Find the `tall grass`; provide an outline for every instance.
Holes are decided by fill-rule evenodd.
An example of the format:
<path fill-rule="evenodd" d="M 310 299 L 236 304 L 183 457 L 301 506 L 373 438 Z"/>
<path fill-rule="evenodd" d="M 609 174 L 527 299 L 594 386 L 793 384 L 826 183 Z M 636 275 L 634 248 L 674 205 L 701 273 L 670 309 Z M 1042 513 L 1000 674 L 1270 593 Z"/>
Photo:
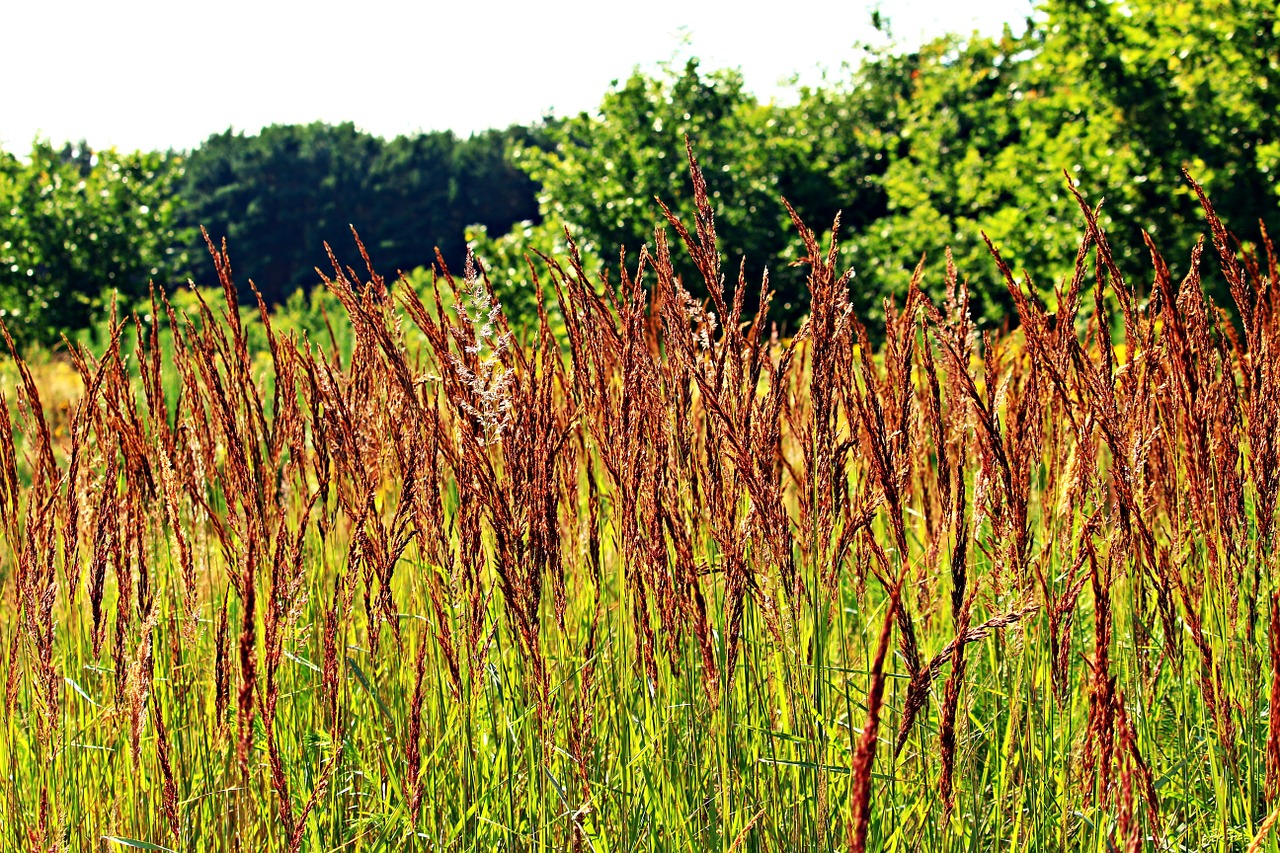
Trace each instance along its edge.
<path fill-rule="evenodd" d="M 1280 347 L 1276 255 L 1241 251 L 1202 197 L 1215 253 L 1235 304 L 1231 317 L 1202 295 L 1200 245 L 1179 283 L 1153 246 L 1151 285 L 1123 281 L 1089 205 L 1073 276 L 1058 287 L 1053 313 L 1000 263 L 1018 312 L 1017 331 L 980 334 L 969 317 L 967 285 L 952 265 L 932 300 L 918 270 L 902 305 L 889 305 L 880 349 L 849 306 L 850 277 L 836 269 L 836 227 L 826 245 L 792 214 L 806 247 L 812 314 L 794 338 L 779 339 L 768 320 L 769 293 L 722 269 L 706 185 L 690 154 L 699 213 L 692 224 L 666 216 L 711 293 L 704 304 L 674 275 L 666 230 L 607 281 L 589 281 L 576 254 L 537 261 L 538 301 L 559 311 L 517 342 L 480 267 L 439 271 L 429 294 L 338 266 L 325 284 L 345 309 L 350 348 L 277 331 L 266 307 L 246 321 L 226 250 L 214 250 L 223 296 L 182 312 L 157 293 L 149 317 L 114 317 L 107 346 L 70 352 L 85 389 L 56 431 L 32 374 L 10 344 L 17 377 L 0 406 L 0 585 L 5 686 L 0 819 L 3 849 L 338 850 L 1278 850 L 1270 833 L 1280 801 L 1280 587 L 1275 563 Z M 265 339 L 269 368 L 253 356 L 249 336 Z"/>

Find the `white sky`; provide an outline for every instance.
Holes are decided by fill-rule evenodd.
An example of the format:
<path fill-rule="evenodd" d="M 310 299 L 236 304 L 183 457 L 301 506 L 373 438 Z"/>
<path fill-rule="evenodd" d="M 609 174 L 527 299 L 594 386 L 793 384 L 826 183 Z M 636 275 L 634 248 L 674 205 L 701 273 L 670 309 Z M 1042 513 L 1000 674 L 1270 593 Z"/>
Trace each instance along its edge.
<path fill-rule="evenodd" d="M 0 53 L 0 146 L 24 154 L 37 134 L 59 142 L 84 138 L 93 146 L 135 149 L 189 148 L 227 127 L 254 132 L 269 123 L 350 122 L 386 137 L 418 130 L 452 129 L 459 134 L 594 109 L 612 81 L 675 56 L 699 56 L 705 68 L 738 67 L 749 89 L 764 98 L 785 96 L 778 82 L 794 74 L 810 84 L 856 57 L 854 43 L 879 39 L 870 26 L 870 9 L 878 5 L 904 47 L 948 31 L 998 33 L 1006 20 L 1018 28 L 1031 9 L 1031 0 L 882 0 L 808 0 L 794 3 L 675 0 L 615 3 L 586 0 L 459 2 L 232 0 L 193 3 L 188 0 L 3 0 L 4 48 Z"/>

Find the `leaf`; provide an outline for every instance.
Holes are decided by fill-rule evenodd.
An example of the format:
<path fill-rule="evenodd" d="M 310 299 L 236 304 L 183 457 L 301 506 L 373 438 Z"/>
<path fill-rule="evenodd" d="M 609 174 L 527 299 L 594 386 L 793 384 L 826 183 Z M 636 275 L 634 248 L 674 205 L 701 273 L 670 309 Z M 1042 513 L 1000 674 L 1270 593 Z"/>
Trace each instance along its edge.
<path fill-rule="evenodd" d="M 69 677 L 64 677 L 64 681 L 75 690 L 76 694 L 77 693 L 94 707 L 100 707 L 98 703 L 93 700 L 81 686 L 76 681 Z"/>
<path fill-rule="evenodd" d="M 318 673 L 321 672 L 321 668 L 312 662 L 294 654 L 284 649 L 283 654 L 285 658 L 293 662 L 306 667 Z"/>
<path fill-rule="evenodd" d="M 387 707 L 357 663 L 349 657 L 346 658 L 348 665 L 355 675 L 362 686 L 375 701 L 380 711 L 388 724 L 392 723 L 391 715 Z"/>
<path fill-rule="evenodd" d="M 812 770 L 820 770 L 831 773 L 846 775 L 850 774 L 850 768 L 842 766 L 818 764 L 812 762 L 770 758 L 759 758 L 757 763 L 768 765 L 791 767 Z"/>
<path fill-rule="evenodd" d="M 169 848 L 152 843 L 124 837 L 108 836 L 102 836 L 103 840 L 117 844 L 126 847 L 151 851 L 163 851 L 163 853 L 177 853 Z"/>

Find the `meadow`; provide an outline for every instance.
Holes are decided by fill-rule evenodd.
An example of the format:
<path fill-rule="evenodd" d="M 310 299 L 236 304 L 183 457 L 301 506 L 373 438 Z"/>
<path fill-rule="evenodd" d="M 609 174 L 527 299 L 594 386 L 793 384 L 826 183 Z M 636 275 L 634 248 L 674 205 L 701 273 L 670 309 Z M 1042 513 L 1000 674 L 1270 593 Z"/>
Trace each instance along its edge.
<path fill-rule="evenodd" d="M 965 278 L 949 263 L 944 282 L 915 280 L 872 333 L 850 307 L 851 277 L 837 266 L 837 231 L 819 236 L 794 217 L 805 244 L 811 312 L 793 336 L 779 335 L 769 319 L 769 287 L 722 266 L 706 185 L 690 155 L 697 211 L 597 281 L 573 254 L 532 259 L 540 323 L 512 330 L 476 261 L 417 287 L 335 264 L 324 283 L 341 309 L 318 335 L 282 330 L 264 304 L 245 311 L 225 247 L 213 247 L 223 291 L 113 317 L 105 345 L 65 351 L 79 390 L 54 402 L 13 343 L 0 413 L 0 671 L 4 677 L 0 846 L 3 850 L 342 851 L 421 850 L 715 851 L 1275 851 L 1280 782 L 1280 596 L 1275 521 L 1280 474 L 1280 311 L 1274 250 L 1237 246 L 1202 195 L 1208 234 L 1176 278 L 1153 244 L 1149 278 L 1126 281 L 1090 204 L 1077 195 L 1082 225 L 1073 275 L 1056 286 L 1051 307 L 1000 262 L 1018 317 L 1001 331 L 975 327 Z M 696 299 L 673 269 L 673 252 L 692 260 L 711 299 Z M 1212 264 L 1229 284 L 1231 306 L 1207 300 L 1200 272 Z"/>

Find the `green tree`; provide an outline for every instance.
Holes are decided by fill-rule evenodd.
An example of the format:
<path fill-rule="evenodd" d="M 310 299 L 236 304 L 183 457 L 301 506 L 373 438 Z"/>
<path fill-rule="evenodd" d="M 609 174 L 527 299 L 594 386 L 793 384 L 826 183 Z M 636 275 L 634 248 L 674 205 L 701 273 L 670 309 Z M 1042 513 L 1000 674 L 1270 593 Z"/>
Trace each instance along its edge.
<path fill-rule="evenodd" d="M 1015 39 L 1007 30 L 1000 39 L 947 37 L 926 44 L 915 53 L 910 85 L 899 106 L 901 118 L 890 164 L 877 180 L 886 195 L 886 214 L 860 231 L 847 249 L 857 272 L 867 314 L 880 313 L 873 301 L 883 294 L 902 294 L 922 254 L 931 259 L 927 284 L 938 285 L 945 247 L 950 247 L 960 269 L 972 276 L 982 312 L 989 319 L 1001 318 L 1009 307 L 981 234 L 985 233 L 1005 249 L 1019 253 L 1010 260 L 1041 272 L 1049 265 L 1072 258 L 1078 228 L 1071 218 L 1061 176 L 1063 167 L 1061 134 L 1083 129 L 1096 134 L 1103 126 L 1096 121 L 1088 125 L 1047 120 L 1058 110 L 1028 109 L 1025 105 L 1042 97 L 1026 80 L 1030 36 Z M 1063 105 L 1067 119 L 1074 114 L 1071 105 Z"/>
<path fill-rule="evenodd" d="M 184 187 L 184 221 L 194 229 L 202 224 L 216 240 L 226 236 L 235 267 L 254 281 L 269 302 L 283 303 L 294 290 L 311 288 L 318 280 L 314 268 L 328 269 L 323 247 L 328 242 L 341 263 L 362 266 L 349 229 L 355 225 L 377 270 L 387 276 L 433 263 L 438 247 L 449 266 L 461 266 L 465 253 L 465 228 L 475 221 L 503 231 L 520 219 L 537 218 L 536 186 L 507 156 L 513 142 L 536 146 L 540 141 L 539 130 L 519 127 L 488 131 L 463 140 L 448 132 L 419 133 L 385 140 L 357 129 L 353 124 L 331 125 L 272 125 L 254 136 L 230 131 L 210 137 L 189 156 Z M 214 272 L 200 244 L 195 278 L 207 282 Z"/>
<path fill-rule="evenodd" d="M 490 130 L 475 134 L 458 145 L 455 154 L 456 194 L 455 202 L 464 226 L 478 225 L 497 232 L 505 231 L 515 223 L 524 222 L 538 223 L 541 219 L 538 203 L 539 186 L 514 160 L 514 151 L 550 150 L 554 145 L 549 136 L 554 119 L 531 126 L 512 125 L 504 130 Z M 459 246 L 459 252 L 446 254 L 447 259 L 461 257 L 463 247 Z"/>
<path fill-rule="evenodd" d="M 116 293 L 127 303 L 145 294 L 150 280 L 165 285 L 185 264 L 177 231 L 174 186 L 180 172 L 181 159 L 169 154 L 90 149 L 86 144 L 56 148 L 46 141 L 36 140 L 27 160 L 0 153 L 0 210 L 7 212 L 0 227 L 0 318 L 21 341 L 52 343 L 60 333 L 85 328 Z"/>
<path fill-rule="evenodd" d="M 251 278 L 270 302 L 282 302 L 295 288 L 308 288 L 318 281 L 314 268 L 327 268 L 323 245 L 330 242 L 345 263 L 356 261 L 350 230 L 351 223 L 370 234 L 377 230 L 364 225 L 374 217 L 374 196 L 370 189 L 369 170 L 381 153 L 382 141 L 348 123 L 335 126 L 317 123 L 306 125 L 272 125 L 255 136 L 229 131 L 211 136 L 189 156 L 183 184 L 183 223 L 193 229 L 204 226 L 215 241 L 226 237 L 235 267 Z M 198 235 L 191 246 L 197 282 L 208 283 L 214 279 L 212 265 Z"/>
<path fill-rule="evenodd" d="M 1016 269 L 1026 269 L 1045 292 L 1069 273 L 1080 232 L 1081 216 L 1066 187 L 1065 173 L 1091 200 L 1106 199 L 1101 222 L 1111 235 L 1122 269 L 1141 286 L 1149 267 L 1141 234 L 1147 230 L 1173 264 L 1183 260 L 1205 225 L 1181 170 L 1186 168 L 1207 187 L 1220 213 L 1243 239 L 1257 238 L 1256 220 L 1276 211 L 1280 125 L 1280 44 L 1274 3 L 1257 0 L 1220 0 L 1199 4 L 1152 0 L 1124 4 L 1090 0 L 1049 0 L 1024 34 L 1015 37 L 1008 29 L 1001 38 L 940 39 L 920 48 L 911 88 L 900 104 L 899 145 L 879 182 L 887 197 L 887 215 L 864 230 L 849 248 L 868 292 L 900 292 L 923 252 L 931 258 L 928 282 L 940 282 L 944 246 L 952 246 L 960 270 L 970 277 L 987 320 L 999 323 L 1008 312 L 1004 289 L 980 234 L 987 234 Z"/>
<path fill-rule="evenodd" d="M 690 59 L 679 69 L 665 65 L 661 76 L 651 77 L 638 71 L 606 94 L 597 112 L 569 118 L 549 133 L 557 146 L 551 151 L 523 149 L 518 160 L 542 187 L 540 199 L 544 225 L 532 240 L 546 244 L 567 224 L 586 254 L 614 265 L 623 249 L 634 260 L 643 244 L 652 244 L 654 228 L 666 225 L 654 198 L 660 198 L 687 223 L 693 221 L 693 196 L 683 142 L 688 137 L 707 177 L 730 284 L 743 257 L 753 293 L 767 265 L 785 312 L 799 313 L 799 275 L 785 265 L 793 256 L 793 232 L 781 203 L 790 176 L 801 174 L 808 142 L 785 133 L 786 111 L 774 105 L 762 105 L 744 90 L 740 73 L 726 70 L 703 74 L 696 59 Z M 687 285 L 697 293 L 702 283 L 682 257 L 679 269 Z"/>
<path fill-rule="evenodd" d="M 1183 261 L 1197 236 L 1206 230 L 1198 204 L 1180 172 L 1185 168 L 1206 188 L 1220 214 L 1242 239 L 1256 240 L 1258 218 L 1274 216 L 1280 194 L 1280 14 L 1273 0 L 1148 0 L 1127 3 L 1047 0 L 1042 9 L 1046 17 L 1042 69 L 1087 91 L 1092 114 L 1102 110 L 1115 116 L 1117 146 L 1136 157 L 1139 166 L 1132 209 L 1113 211 L 1119 226 L 1134 237 L 1138 227 L 1147 227 L 1171 261 Z M 1103 174 L 1105 160 L 1084 166 L 1085 186 L 1102 178 L 1106 185 L 1097 189 L 1110 197 L 1114 176 Z"/>
<path fill-rule="evenodd" d="M 844 261 L 854 274 L 851 298 L 861 318 L 878 316 L 887 283 L 881 256 L 859 255 L 857 238 L 879 226 L 890 213 L 889 194 L 883 178 L 890 166 L 908 147 L 908 135 L 903 133 L 909 100 L 919 73 L 920 54 L 863 45 L 857 61 L 846 64 L 844 76 L 825 80 L 821 86 L 800 89 L 798 104 L 787 110 L 782 132 L 798 140 L 805 154 L 800 167 L 783 179 L 783 191 L 805 218 L 808 225 L 817 230 L 828 228 L 839 213 Z"/>
<path fill-rule="evenodd" d="M 382 144 L 379 153 L 368 166 L 372 217 L 353 221 L 367 243 L 378 271 L 387 276 L 434 262 L 433 250 L 438 246 L 448 261 L 460 258 L 464 251 L 465 212 L 458 205 L 458 175 L 455 162 L 460 143 L 452 133 L 431 133 L 398 137 Z"/>
<path fill-rule="evenodd" d="M 787 198 L 810 228 L 827 230 L 839 212 L 844 236 L 865 229 L 887 213 L 887 193 L 879 181 L 900 144 L 900 106 L 912 87 L 913 56 L 872 52 L 842 80 L 799 90 L 798 105 L 762 104 L 744 90 L 741 74 L 731 70 L 704 72 L 696 59 L 661 66 L 656 76 L 637 71 L 608 92 L 596 112 L 580 114 L 549 130 L 555 150 L 517 151 L 518 160 L 541 185 L 542 226 L 524 223 L 503 238 L 477 230 L 473 244 L 479 256 L 490 263 L 500 288 L 512 281 L 516 292 L 529 281 L 522 255 L 528 248 L 550 249 L 562 245 L 565 226 L 594 266 L 616 264 L 621 249 L 634 259 L 641 245 L 652 244 L 654 228 L 667 225 L 653 198 L 659 198 L 687 223 L 693 222 L 693 194 L 683 142 L 687 135 L 707 179 L 721 243 L 724 272 L 731 286 L 744 259 L 752 297 L 767 266 L 776 293 L 775 314 L 793 327 L 806 308 L 805 270 L 793 267 L 802 243 L 781 201 Z M 694 294 L 703 292 L 701 279 L 677 249 L 677 268 Z"/>

